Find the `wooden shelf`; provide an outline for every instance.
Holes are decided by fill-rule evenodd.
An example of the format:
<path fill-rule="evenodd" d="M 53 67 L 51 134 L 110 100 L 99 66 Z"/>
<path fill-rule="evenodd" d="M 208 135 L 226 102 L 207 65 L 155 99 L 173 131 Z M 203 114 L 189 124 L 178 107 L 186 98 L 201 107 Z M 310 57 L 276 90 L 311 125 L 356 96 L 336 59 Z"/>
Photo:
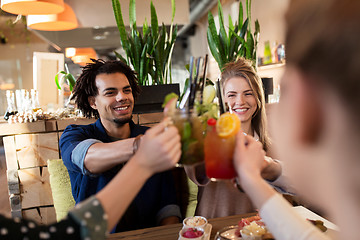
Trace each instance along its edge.
<path fill-rule="evenodd" d="M 258 71 L 267 70 L 269 70 L 283 67 L 287 64 L 285 63 L 276 63 L 274 64 L 270 64 L 258 66 Z"/>

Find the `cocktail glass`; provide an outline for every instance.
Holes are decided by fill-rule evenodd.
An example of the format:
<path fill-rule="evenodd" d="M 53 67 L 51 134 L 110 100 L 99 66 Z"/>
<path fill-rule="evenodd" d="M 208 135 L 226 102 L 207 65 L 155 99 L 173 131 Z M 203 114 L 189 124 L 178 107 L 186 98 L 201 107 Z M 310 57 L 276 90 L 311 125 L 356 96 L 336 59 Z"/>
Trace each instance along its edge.
<path fill-rule="evenodd" d="M 195 111 L 186 109 L 175 109 L 173 113 L 170 116 L 175 126 L 178 130 L 181 137 L 182 150 L 182 154 L 178 166 L 194 164 L 204 161 L 204 133 L 203 126 L 200 120 Z"/>
<path fill-rule="evenodd" d="M 216 125 L 215 119 L 212 124 L 209 120 L 208 123 L 208 130 L 204 142 L 204 153 L 206 173 L 209 178 L 214 181 L 221 179 L 231 179 L 236 177 L 236 173 L 234 169 L 233 162 L 233 156 L 235 145 L 235 135 L 224 138 L 219 136 L 216 130 Z"/>

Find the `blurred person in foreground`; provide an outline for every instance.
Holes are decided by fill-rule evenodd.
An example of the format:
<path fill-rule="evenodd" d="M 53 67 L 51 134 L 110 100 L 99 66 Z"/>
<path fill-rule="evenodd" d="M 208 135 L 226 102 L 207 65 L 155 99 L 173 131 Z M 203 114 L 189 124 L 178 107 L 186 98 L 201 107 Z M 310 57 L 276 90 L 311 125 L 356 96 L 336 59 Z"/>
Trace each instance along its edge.
<path fill-rule="evenodd" d="M 274 135 L 277 142 L 279 156 L 288 167 L 289 175 L 299 195 L 322 211 L 340 227 L 339 239 L 359 239 L 360 233 L 360 166 L 359 155 L 360 129 L 359 125 L 360 119 L 360 67 L 360 1 L 346 0 L 291 0 L 286 17 L 287 27 L 286 37 L 287 63 L 285 74 L 281 82 L 281 98 L 277 111 L 273 114 L 276 125 Z M 239 133 L 237 137 L 237 145 L 234 160 L 241 186 L 259 209 L 260 215 L 276 239 L 329 239 L 307 221 L 298 216 L 288 203 L 277 194 L 261 177 L 261 166 L 264 155 L 261 144 L 250 137 Z"/>
<path fill-rule="evenodd" d="M 121 61 L 106 61 L 93 59 L 93 63 L 88 63 L 83 69 L 81 74 L 77 80 L 73 92 L 73 97 L 77 106 L 87 118 L 93 116 L 99 119 L 95 123 L 87 125 L 69 125 L 64 131 L 60 139 L 61 156 L 70 176 L 72 191 L 76 204 L 84 200 L 104 188 L 111 180 L 126 164 L 136 151 L 141 142 L 142 136 L 148 128 L 134 123 L 132 119 L 134 104 L 140 92 L 135 72 L 131 68 Z M 180 209 L 177 203 L 174 179 L 171 171 L 163 171 L 150 177 L 128 208 L 114 231 L 119 232 L 177 223 L 181 217 Z M 140 177 L 134 174 L 134 178 Z"/>
<path fill-rule="evenodd" d="M 0 215 L 0 239 L 61 239 L 105 239 L 106 233 L 114 227 L 125 212 L 131 202 L 145 183 L 153 174 L 172 168 L 179 160 L 181 153 L 180 137 L 176 128 L 172 126 L 168 127 L 169 120 L 165 120 L 147 131 L 137 152 L 117 174 L 100 192 L 79 204 L 75 208 L 69 212 L 67 218 L 57 223 L 46 226 L 42 225 L 36 225 L 33 221 L 16 218 L 14 220 L 6 218 Z M 158 151 L 152 151 L 155 147 Z"/>

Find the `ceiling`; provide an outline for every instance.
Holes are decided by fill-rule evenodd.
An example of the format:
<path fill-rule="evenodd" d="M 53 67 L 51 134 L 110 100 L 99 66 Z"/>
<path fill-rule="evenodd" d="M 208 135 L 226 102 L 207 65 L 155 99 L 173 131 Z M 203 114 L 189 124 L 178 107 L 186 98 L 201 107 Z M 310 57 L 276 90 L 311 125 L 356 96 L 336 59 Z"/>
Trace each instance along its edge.
<path fill-rule="evenodd" d="M 64 0 L 73 8 L 78 20 L 80 26 L 76 29 L 67 31 L 56 31 L 58 32 L 31 30 L 38 36 L 47 42 L 57 50 L 63 52 L 66 47 L 93 47 L 98 53 L 106 52 L 110 52 L 121 47 L 119 33 L 116 24 L 112 8 L 111 0 Z M 217 2 L 217 0 L 175 0 L 176 4 L 176 12 L 174 22 L 179 25 L 179 32 L 178 36 L 186 37 L 191 27 L 196 21 L 207 13 Z M 170 24 L 171 18 L 171 5 L 169 0 L 152 0 L 156 9 L 158 17 L 158 21 L 166 24 Z M 136 0 L 137 10 L 137 24 L 141 26 L 145 19 L 150 19 L 150 0 Z M 128 0 L 120 0 L 125 26 L 128 22 Z"/>

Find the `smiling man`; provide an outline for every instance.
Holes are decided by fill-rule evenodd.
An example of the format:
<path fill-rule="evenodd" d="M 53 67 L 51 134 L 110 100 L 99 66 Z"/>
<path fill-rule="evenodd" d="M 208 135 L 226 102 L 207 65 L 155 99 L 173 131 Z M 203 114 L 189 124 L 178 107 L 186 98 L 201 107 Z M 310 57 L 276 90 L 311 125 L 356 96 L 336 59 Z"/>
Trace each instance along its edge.
<path fill-rule="evenodd" d="M 141 135 L 145 133 L 147 127 L 136 125 L 132 120 L 132 113 L 135 101 L 140 92 L 135 73 L 125 64 L 120 61 L 113 61 L 93 60 L 93 63 L 86 65 L 76 83 L 73 93 L 73 97 L 78 107 L 86 117 L 94 117 L 99 118 L 95 123 L 87 125 L 71 125 L 66 128 L 60 139 L 60 148 L 63 161 L 68 170 L 71 182 L 73 196 L 77 203 L 93 195 L 104 187 L 126 163 L 135 152 L 140 143 Z M 125 231 L 174 223 L 178 223 L 181 217 L 180 210 L 176 202 L 176 196 L 173 176 L 171 172 L 167 171 L 155 175 L 149 179 L 127 210 L 116 228 L 115 232 Z"/>

